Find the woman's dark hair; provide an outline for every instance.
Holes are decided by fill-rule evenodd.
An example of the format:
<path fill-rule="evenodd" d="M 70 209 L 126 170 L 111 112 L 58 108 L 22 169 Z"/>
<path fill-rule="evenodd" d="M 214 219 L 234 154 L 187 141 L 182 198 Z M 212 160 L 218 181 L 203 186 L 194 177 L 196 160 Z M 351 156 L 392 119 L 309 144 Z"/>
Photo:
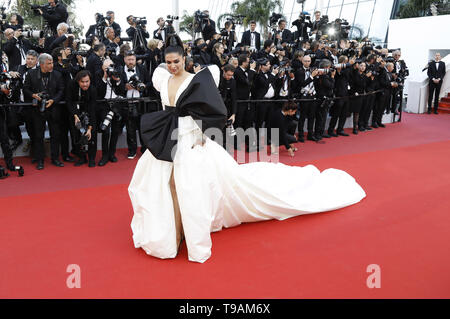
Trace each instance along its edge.
<path fill-rule="evenodd" d="M 167 38 L 166 42 L 164 55 L 165 54 L 166 55 L 172 53 L 176 53 L 180 55 L 180 56 L 184 56 L 184 49 L 182 40 L 180 39 L 178 35 L 171 35 Z"/>

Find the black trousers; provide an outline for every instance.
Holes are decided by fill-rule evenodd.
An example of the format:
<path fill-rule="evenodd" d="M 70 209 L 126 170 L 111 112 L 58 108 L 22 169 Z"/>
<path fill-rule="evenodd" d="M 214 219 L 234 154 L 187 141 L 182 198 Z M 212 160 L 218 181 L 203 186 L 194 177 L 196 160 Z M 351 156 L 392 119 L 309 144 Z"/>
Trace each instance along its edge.
<path fill-rule="evenodd" d="M 329 106 L 330 101 L 319 100 L 316 107 L 314 126 L 314 135 L 318 137 L 320 137 L 324 134 L 327 115 L 328 114 Z"/>
<path fill-rule="evenodd" d="M 372 121 L 372 125 L 375 124 L 382 124 L 382 119 L 384 111 L 385 105 L 385 100 L 386 100 L 384 91 L 376 94 L 373 112 Z"/>
<path fill-rule="evenodd" d="M 70 134 L 70 138 L 72 145 L 72 153 L 78 156 L 80 155 L 75 149 L 75 141 L 76 143 L 75 137 L 77 134 L 74 123 L 74 118 L 67 109 L 67 106 L 61 106 L 61 117 L 60 121 L 61 125 L 61 153 L 64 158 L 70 155 L 69 148 L 69 132 Z"/>
<path fill-rule="evenodd" d="M 304 134 L 304 129 L 305 121 L 307 118 L 307 127 L 308 135 L 313 135 L 314 131 L 314 123 L 316 115 L 317 103 L 318 105 L 317 101 L 308 101 L 304 102 L 300 102 L 299 107 L 300 116 L 299 119 L 298 124 L 298 128 L 299 136 L 303 136 Z M 314 97 L 303 97 L 307 99 Z"/>
<path fill-rule="evenodd" d="M 267 101 L 263 103 L 258 103 L 257 107 L 256 108 L 256 117 L 255 126 L 257 134 L 257 143 L 261 143 L 260 129 L 263 129 L 263 124 L 265 124 L 264 126 L 266 130 L 267 138 L 267 143 L 269 146 L 270 142 L 270 133 L 271 129 L 270 122 L 271 115 L 274 109 L 275 109 L 273 101 L 273 99 L 263 99 Z"/>
<path fill-rule="evenodd" d="M 349 103 L 348 99 L 338 99 L 337 101 L 336 99 L 334 105 L 331 106 L 330 111 L 331 118 L 328 129 L 328 133 L 332 133 L 334 130 L 336 126 L 336 124 L 338 124 L 336 132 L 340 132 L 344 130 L 344 126 L 349 112 Z"/>
<path fill-rule="evenodd" d="M 98 134 L 102 134 L 102 140 L 101 138 L 102 147 L 102 158 L 110 158 L 110 152 L 111 144 L 110 140 L 111 136 L 111 128 L 117 120 L 117 116 L 114 116 L 112 121 L 110 125 L 103 131 L 101 130 L 101 126 L 105 118 L 109 111 L 109 107 L 106 103 L 97 105 L 96 114 L 97 129 L 95 131 L 95 136 L 93 136 L 93 140 L 96 153 L 98 148 L 97 142 L 98 138 Z"/>
<path fill-rule="evenodd" d="M 373 93 L 372 95 L 368 95 L 365 97 L 364 104 L 362 105 L 360 114 L 359 119 L 359 127 L 367 127 L 373 108 L 373 106 L 375 102 L 375 96 Z"/>
<path fill-rule="evenodd" d="M 32 107 L 32 120 L 34 132 L 34 137 L 32 141 L 32 145 L 33 155 L 36 160 L 44 160 L 45 156 L 44 139 L 46 124 L 47 122 L 50 134 L 51 159 L 56 161 L 59 157 L 60 145 L 60 114 L 59 105 L 54 105 L 49 109 L 48 109 L 42 113 L 36 107 Z"/>
<path fill-rule="evenodd" d="M 129 153 L 135 154 L 137 151 L 137 135 L 136 131 L 139 130 L 139 136 L 141 136 L 140 127 L 140 115 L 135 117 L 130 114 L 128 106 L 122 106 L 120 110 L 121 117 L 122 117 L 120 121 L 118 120 L 112 122 L 111 129 L 111 138 L 109 151 L 111 156 L 115 155 L 117 144 L 118 138 L 122 132 L 124 127 L 126 127 L 127 144 Z M 142 145 L 142 138 L 140 138 L 141 143 Z"/>
<path fill-rule="evenodd" d="M 429 86 L 429 91 L 428 106 L 428 110 L 431 111 L 432 107 L 433 95 L 434 93 L 434 111 L 437 112 L 438 108 L 439 100 L 439 96 L 442 84 L 442 82 L 440 82 L 437 84 L 433 83 L 435 82 L 430 81 Z"/>
<path fill-rule="evenodd" d="M 19 143 L 19 145 L 23 141 L 21 132 L 20 127 L 20 111 L 19 107 L 15 106 L 10 106 L 8 107 L 7 108 L 7 129 L 9 138 L 14 141 Z"/>
<path fill-rule="evenodd" d="M 89 161 L 90 160 L 95 160 L 97 148 L 96 146 L 97 132 L 96 128 L 93 128 L 91 132 L 91 138 L 89 142 L 88 143 L 88 148 L 87 153 Z M 86 151 L 85 151 L 80 143 L 81 135 L 80 131 L 76 130 L 74 134 L 75 143 L 74 146 L 74 154 L 76 154 L 81 158 L 85 158 L 86 154 Z"/>
<path fill-rule="evenodd" d="M 255 103 L 250 103 L 244 102 L 246 103 L 237 103 L 237 109 L 235 119 L 234 128 L 237 129 L 239 128 L 245 131 L 249 128 L 253 127 L 255 121 L 256 115 L 256 110 Z M 242 136 L 238 136 L 239 134 L 235 136 L 235 146 L 236 146 L 243 141 L 239 140 L 243 137 Z M 248 137 L 245 142 L 248 146 L 249 142 Z"/>
<path fill-rule="evenodd" d="M 6 115 L 4 107 L 0 107 L 0 145 L 4 156 L 5 162 L 12 160 L 12 151 L 10 147 L 7 131 Z"/>

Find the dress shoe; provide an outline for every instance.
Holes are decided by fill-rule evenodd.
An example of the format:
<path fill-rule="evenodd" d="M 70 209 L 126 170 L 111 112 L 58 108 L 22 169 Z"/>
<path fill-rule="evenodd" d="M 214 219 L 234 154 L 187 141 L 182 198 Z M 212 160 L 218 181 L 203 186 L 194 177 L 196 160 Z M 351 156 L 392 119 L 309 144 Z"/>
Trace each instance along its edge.
<path fill-rule="evenodd" d="M 338 131 L 337 134 L 339 136 L 348 136 L 346 137 L 351 136 L 343 131 Z"/>
<path fill-rule="evenodd" d="M 438 111 L 434 111 L 434 114 L 439 114 Z"/>
<path fill-rule="evenodd" d="M 76 167 L 82 166 L 83 165 L 87 163 L 87 160 L 85 158 L 81 158 L 73 165 Z"/>
<path fill-rule="evenodd" d="M 305 140 L 303 135 L 299 135 L 298 140 L 298 142 L 303 143 L 305 143 Z"/>
<path fill-rule="evenodd" d="M 110 162 L 115 163 L 118 161 L 117 157 L 113 156 L 112 155 L 109 159 Z"/>
<path fill-rule="evenodd" d="M 64 156 L 63 159 L 64 162 L 71 162 L 71 163 L 75 162 L 75 158 L 69 155 L 68 156 Z"/>
<path fill-rule="evenodd" d="M 431 114 L 431 110 L 429 109 L 427 112 L 427 114 Z"/>
<path fill-rule="evenodd" d="M 330 137 L 338 137 L 338 135 L 333 131 L 329 131 L 328 133 Z"/>
<path fill-rule="evenodd" d="M 379 127 L 383 128 L 387 127 L 385 125 L 381 123 L 377 123 Z"/>
<path fill-rule="evenodd" d="M 93 160 L 89 160 L 89 162 L 88 167 L 92 167 L 91 168 L 96 166 L 95 160 L 91 159 Z"/>
<path fill-rule="evenodd" d="M 136 152 L 132 153 L 133 152 L 128 152 L 127 158 L 131 160 L 135 158 L 136 156 Z"/>
<path fill-rule="evenodd" d="M 37 167 L 36 165 L 37 170 L 40 170 L 44 169 L 44 161 L 42 160 L 38 160 L 37 163 Z"/>
<path fill-rule="evenodd" d="M 109 161 L 108 158 L 104 157 L 106 158 L 103 158 L 99 161 L 98 166 L 102 167 L 105 166 L 108 162 Z"/>
<path fill-rule="evenodd" d="M 307 140 L 314 141 L 316 142 L 319 141 L 315 136 L 307 136 Z"/>
<path fill-rule="evenodd" d="M 64 164 L 58 160 L 56 158 L 55 160 L 51 160 L 51 163 L 55 166 L 60 167 L 64 167 Z"/>
<path fill-rule="evenodd" d="M 359 131 L 362 132 L 366 131 L 367 130 L 363 127 L 359 127 Z"/>
<path fill-rule="evenodd" d="M 324 133 L 323 135 L 322 133 L 322 138 L 331 138 L 331 137 L 328 133 Z"/>
<path fill-rule="evenodd" d="M 370 126 L 366 126 L 365 129 L 366 131 L 370 131 L 373 130 Z"/>
<path fill-rule="evenodd" d="M 374 129 L 379 128 L 378 124 L 374 123 L 373 123 L 372 126 L 372 128 L 376 128 Z"/>
<path fill-rule="evenodd" d="M 353 129 L 353 134 L 358 135 L 358 130 L 357 129 Z"/>

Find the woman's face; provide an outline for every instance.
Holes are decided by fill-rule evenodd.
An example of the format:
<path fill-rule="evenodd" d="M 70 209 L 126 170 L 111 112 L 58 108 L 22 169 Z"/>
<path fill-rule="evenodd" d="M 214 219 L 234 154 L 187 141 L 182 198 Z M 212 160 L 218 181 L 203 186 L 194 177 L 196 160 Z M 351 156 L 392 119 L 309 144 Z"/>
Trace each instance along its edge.
<path fill-rule="evenodd" d="M 217 51 L 219 54 L 223 54 L 224 52 L 224 46 L 223 45 L 219 45 Z"/>
<path fill-rule="evenodd" d="M 184 57 L 177 53 L 167 53 L 165 57 L 166 62 L 169 72 L 174 75 L 178 74 L 183 71 L 184 67 Z"/>

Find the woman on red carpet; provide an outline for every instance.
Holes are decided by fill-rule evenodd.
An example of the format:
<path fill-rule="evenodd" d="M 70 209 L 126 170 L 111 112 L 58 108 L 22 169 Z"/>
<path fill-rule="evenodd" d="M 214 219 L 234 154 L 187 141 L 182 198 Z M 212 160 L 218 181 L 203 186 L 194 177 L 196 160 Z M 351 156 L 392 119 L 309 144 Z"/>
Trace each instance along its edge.
<path fill-rule="evenodd" d="M 243 223 L 274 219 L 282 220 L 298 215 L 330 211 L 354 204 L 362 200 L 367 195 L 351 176 L 341 170 L 331 169 L 321 172 L 313 166 L 298 167 L 262 162 L 239 165 L 222 146 L 208 138 L 204 133 L 208 129 L 216 129 L 221 132 L 226 123 L 227 111 L 218 90 L 220 72 L 218 66 L 210 66 L 192 75 L 185 71 L 185 58 L 181 40 L 175 35 L 168 39 L 165 54 L 166 64 L 158 67 L 153 74 L 153 85 L 160 93 L 164 110 L 144 115 L 141 120 L 142 138 L 148 149 L 139 160 L 128 189 L 134 211 L 131 225 L 135 247 L 144 249 L 147 254 L 160 258 L 173 258 L 177 255 L 180 243 L 185 236 L 190 261 L 204 263 L 211 255 L 211 232 L 219 231 L 224 227 L 232 227 Z"/>

